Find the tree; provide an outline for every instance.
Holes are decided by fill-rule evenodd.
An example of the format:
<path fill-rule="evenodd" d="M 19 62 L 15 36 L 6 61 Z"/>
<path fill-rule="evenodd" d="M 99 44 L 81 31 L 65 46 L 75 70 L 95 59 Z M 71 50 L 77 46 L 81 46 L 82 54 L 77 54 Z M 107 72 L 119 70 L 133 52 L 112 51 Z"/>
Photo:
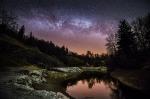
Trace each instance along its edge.
<path fill-rule="evenodd" d="M 138 46 L 138 50 L 142 50 L 149 49 L 150 47 L 150 27 L 149 29 L 150 25 L 150 14 L 146 15 L 148 16 L 141 17 L 136 19 L 133 23 L 133 32 L 135 33 Z"/>
<path fill-rule="evenodd" d="M 91 51 L 87 51 L 86 56 L 89 57 L 93 57 L 93 53 Z"/>
<path fill-rule="evenodd" d="M 31 38 L 29 39 L 33 38 L 32 32 L 30 32 L 29 38 Z"/>
<path fill-rule="evenodd" d="M 142 18 L 138 18 L 133 22 L 133 26 L 132 26 L 134 34 L 135 34 L 135 37 L 137 46 L 137 50 L 141 51 L 145 49 L 146 47 L 145 42 L 146 44 L 145 37 L 145 33 L 143 29 L 144 29 L 143 26 L 144 28 L 143 23 L 143 22 Z"/>
<path fill-rule="evenodd" d="M 10 28 L 14 28 L 15 27 L 16 28 L 18 26 L 16 22 L 17 17 L 15 16 L 14 16 L 5 10 L 4 9 L 0 9 L 0 23 L 1 25 L 5 25 Z"/>
<path fill-rule="evenodd" d="M 131 25 L 125 20 L 120 21 L 119 27 L 117 32 L 115 36 L 117 37 L 115 37 L 117 41 L 116 43 L 115 43 L 113 35 L 109 35 L 107 39 L 107 43 L 106 45 L 109 52 L 109 53 L 113 53 L 114 45 L 118 48 L 117 49 L 114 55 L 110 54 L 107 60 L 109 65 L 110 67 L 110 65 L 114 67 L 125 68 L 139 68 L 145 64 L 149 64 L 150 58 L 150 38 L 150 14 L 149 14 L 146 16 L 137 18 L 136 20 L 132 22 L 132 25 Z"/>
<path fill-rule="evenodd" d="M 150 50 L 149 52 L 150 48 L 150 14 L 149 14 L 147 15 L 146 16 L 137 18 L 133 23 L 133 31 L 136 37 L 137 52 L 137 56 L 136 59 L 138 59 L 138 64 L 143 64 L 141 65 L 149 63 L 150 59 Z"/>
<path fill-rule="evenodd" d="M 21 39 L 22 40 L 24 36 L 25 30 L 24 24 L 19 30 L 18 35 L 19 39 Z"/>
<path fill-rule="evenodd" d="M 116 34 L 111 34 L 113 33 L 109 34 L 107 38 L 106 39 L 107 43 L 106 44 L 107 50 L 109 55 L 115 55 L 116 51 L 117 51 L 116 38 Z"/>
<path fill-rule="evenodd" d="M 17 17 L 15 16 L 11 13 L 7 11 L 3 8 L 2 8 L 0 4 L 0 33 L 11 34 L 12 32 L 16 32 L 18 28 L 18 25 L 16 21 Z"/>
<path fill-rule="evenodd" d="M 136 51 L 135 38 L 134 32 L 133 34 L 130 24 L 125 20 L 121 20 L 123 21 L 120 21 L 119 28 L 116 35 L 117 37 L 117 43 L 116 41 L 117 47 L 117 52 L 115 56 L 110 56 L 113 58 L 111 62 L 114 64 L 112 65 L 118 65 L 119 68 L 134 68 L 135 65 L 136 67 L 136 53 L 135 55 Z"/>
<path fill-rule="evenodd" d="M 118 51 L 120 54 L 124 54 L 128 56 L 128 55 L 132 55 L 132 54 L 135 50 L 135 40 L 133 32 L 131 31 L 131 27 L 127 21 L 125 20 L 121 21 L 120 22 L 119 29 L 117 33 L 117 47 Z"/>
<path fill-rule="evenodd" d="M 145 38 L 146 44 L 145 42 L 147 49 L 150 49 L 150 12 L 148 15 L 143 18 L 144 24 L 144 30 L 145 34 L 144 32 L 145 36 Z"/>

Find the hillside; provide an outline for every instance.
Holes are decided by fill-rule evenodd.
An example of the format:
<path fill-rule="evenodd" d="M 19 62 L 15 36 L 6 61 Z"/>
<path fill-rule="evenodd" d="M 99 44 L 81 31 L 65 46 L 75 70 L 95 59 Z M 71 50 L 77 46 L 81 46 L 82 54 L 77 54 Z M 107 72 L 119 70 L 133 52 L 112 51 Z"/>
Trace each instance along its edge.
<path fill-rule="evenodd" d="M 17 66 L 32 65 L 36 65 L 48 68 L 54 66 L 64 66 L 64 64 L 59 60 L 53 56 L 53 57 L 42 52 L 37 48 L 31 47 L 30 47 L 26 45 L 14 38 L 10 36 L 6 35 L 5 36 L 4 34 L 0 36 L 0 58 L 1 62 L 0 60 L 1 67 L 10 66 Z"/>
<path fill-rule="evenodd" d="M 104 56 L 97 54 L 93 54 L 92 52 L 88 51 L 87 50 L 87 54 L 83 55 L 80 55 L 74 52 L 70 51 L 67 47 L 63 46 L 59 46 L 52 42 L 53 41 L 48 41 L 34 37 L 32 34 L 32 31 L 28 36 L 27 33 L 25 31 L 25 27 L 23 26 L 19 28 L 15 28 L 16 26 L 17 25 L 3 24 L 1 22 L 0 27 L 0 63 L 1 67 L 12 66 L 32 65 L 35 65 L 40 66 L 40 67 L 49 69 L 51 67 L 70 67 L 89 66 L 101 66 L 105 65 L 104 62 L 107 56 L 104 55 Z M 8 21 L 10 22 L 10 23 L 14 21 L 12 20 Z"/>

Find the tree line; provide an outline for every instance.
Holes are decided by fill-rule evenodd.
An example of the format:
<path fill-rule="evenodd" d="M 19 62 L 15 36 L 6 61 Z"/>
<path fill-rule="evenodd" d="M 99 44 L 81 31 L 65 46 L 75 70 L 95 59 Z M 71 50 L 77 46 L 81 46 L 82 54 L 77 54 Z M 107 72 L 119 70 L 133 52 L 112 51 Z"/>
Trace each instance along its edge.
<path fill-rule="evenodd" d="M 33 36 L 33 34 L 31 31 L 27 36 L 25 30 L 26 30 L 24 25 L 19 28 L 19 27 L 16 21 L 17 19 L 17 17 L 15 17 L 11 14 L 8 12 L 4 10 L 1 10 L 0 17 L 0 35 L 4 35 L 2 34 L 8 35 L 15 38 L 24 44 L 32 47 L 37 48 L 42 52 L 48 55 L 55 57 L 61 61 L 67 66 L 98 66 L 105 65 L 105 61 L 106 57 L 105 55 L 94 54 L 90 51 L 87 51 L 87 54 L 83 55 L 80 55 L 76 53 L 69 50 L 68 49 L 68 48 L 64 46 L 60 46 L 62 47 L 56 45 L 51 41 L 47 41 L 39 39 Z"/>
<path fill-rule="evenodd" d="M 150 14 L 148 14 L 145 16 L 136 18 L 136 19 L 129 23 L 127 20 L 121 20 L 119 23 L 117 32 L 112 34 L 109 34 L 106 40 L 107 40 L 107 44 L 106 44 L 109 55 L 107 62 L 108 65 L 113 68 L 126 68 L 133 69 L 138 68 L 149 67 L 150 63 L 149 60 L 150 62 Z"/>

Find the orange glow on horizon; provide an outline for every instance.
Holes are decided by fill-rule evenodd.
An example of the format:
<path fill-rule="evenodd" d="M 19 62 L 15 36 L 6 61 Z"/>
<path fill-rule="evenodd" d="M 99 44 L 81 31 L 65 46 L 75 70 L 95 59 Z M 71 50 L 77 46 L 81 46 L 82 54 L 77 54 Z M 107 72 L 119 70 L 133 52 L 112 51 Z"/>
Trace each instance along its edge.
<path fill-rule="evenodd" d="M 43 39 L 47 41 L 51 41 L 56 45 L 61 46 L 59 47 L 63 46 L 67 47 L 69 50 L 77 53 L 81 55 L 82 54 L 86 54 L 87 51 L 91 51 L 94 54 L 101 54 L 105 53 L 103 54 L 107 53 L 105 43 L 106 45 L 106 42 L 105 37 L 95 37 L 95 38 L 87 36 L 86 37 L 84 36 L 74 37 L 70 37 L 66 38 L 68 37 L 57 36 L 41 35 L 36 36 L 41 39 Z"/>
<path fill-rule="evenodd" d="M 88 50 L 86 50 L 82 48 L 77 48 L 73 49 L 69 48 L 70 50 L 79 54 L 79 55 L 86 54 L 87 51 L 90 51 L 94 54 L 106 54 L 108 52 L 104 49 L 100 49 L 102 50 L 98 49 Z"/>

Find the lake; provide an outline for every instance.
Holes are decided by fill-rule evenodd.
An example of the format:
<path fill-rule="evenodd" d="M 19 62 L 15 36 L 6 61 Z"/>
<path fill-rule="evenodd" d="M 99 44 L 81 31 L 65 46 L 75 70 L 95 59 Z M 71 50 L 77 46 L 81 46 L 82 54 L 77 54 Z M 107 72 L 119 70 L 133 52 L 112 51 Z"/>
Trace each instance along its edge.
<path fill-rule="evenodd" d="M 74 99 L 145 99 L 146 96 L 140 92 L 137 91 L 121 84 L 116 80 L 112 79 L 109 75 L 96 73 L 91 73 L 87 72 L 85 73 L 81 73 L 78 77 L 71 79 L 68 80 L 64 83 L 67 85 L 66 89 L 66 93 L 68 93 Z"/>
<path fill-rule="evenodd" d="M 79 80 L 76 85 L 68 86 L 67 90 L 66 92 L 72 96 L 78 99 L 87 99 L 85 98 L 90 99 L 88 98 L 92 99 L 90 98 L 95 99 L 112 99 L 111 95 L 112 95 L 113 92 L 111 88 L 109 87 L 114 87 L 115 89 L 115 85 L 114 85 L 112 81 L 111 84 L 112 85 L 107 84 L 103 81 L 98 81 L 95 79 L 90 79 L 89 81 L 85 80 Z"/>
<path fill-rule="evenodd" d="M 47 82 L 39 85 L 33 85 L 33 88 L 36 90 L 28 90 L 20 87 L 12 86 L 11 82 L 9 83 L 4 83 L 4 80 L 2 84 L 2 81 L 0 84 L 0 98 L 3 99 L 11 99 L 13 96 L 14 98 L 13 99 L 20 99 L 20 97 L 23 99 L 54 99 L 49 97 L 50 96 L 52 96 L 50 92 L 49 94 L 47 93 L 51 91 L 56 92 L 60 92 L 62 93 L 71 99 L 150 99 L 146 97 L 148 96 L 134 89 L 128 87 L 122 84 L 118 81 L 110 76 L 109 73 L 93 72 L 85 71 L 87 72 L 75 73 L 66 73 L 62 72 L 50 71 L 50 75 L 47 79 Z M 7 81 L 8 78 L 13 77 L 4 75 L 7 77 L 2 77 Z M 6 98 L 1 98 L 1 97 L 5 97 Z M 2 80 L 2 78 L 1 77 L 1 82 Z M 53 98 L 56 99 L 58 98 Z M 63 99 L 65 98 L 60 98 Z"/>

